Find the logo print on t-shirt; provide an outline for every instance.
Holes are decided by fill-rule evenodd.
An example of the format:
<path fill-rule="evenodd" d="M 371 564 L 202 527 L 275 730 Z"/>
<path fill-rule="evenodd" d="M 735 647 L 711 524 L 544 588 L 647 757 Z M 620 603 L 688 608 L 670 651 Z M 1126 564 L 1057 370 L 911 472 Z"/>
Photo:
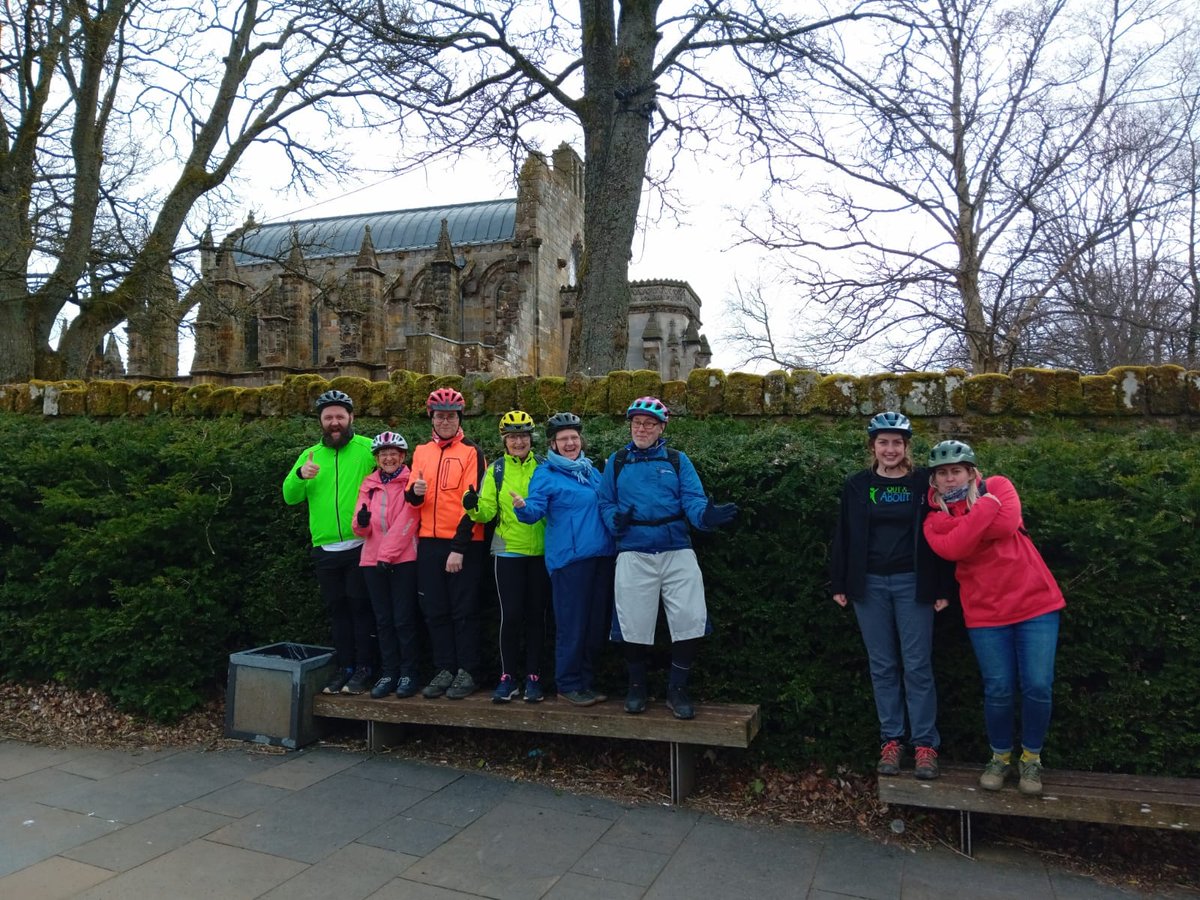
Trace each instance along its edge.
<path fill-rule="evenodd" d="M 912 492 L 906 485 L 892 485 L 881 488 L 874 486 L 870 487 L 869 496 L 871 504 L 888 503 L 907 503 L 912 501 Z"/>

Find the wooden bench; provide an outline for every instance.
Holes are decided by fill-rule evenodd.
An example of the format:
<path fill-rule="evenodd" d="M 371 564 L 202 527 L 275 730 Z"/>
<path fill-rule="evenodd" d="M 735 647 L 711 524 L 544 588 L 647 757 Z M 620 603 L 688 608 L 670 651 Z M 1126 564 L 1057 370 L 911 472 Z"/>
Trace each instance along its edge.
<path fill-rule="evenodd" d="M 1039 797 L 1027 797 L 1018 792 L 1014 783 L 997 792 L 980 789 L 978 779 L 983 767 L 950 765 L 941 768 L 941 776 L 933 781 L 918 781 L 907 771 L 896 777 L 879 777 L 878 795 L 885 803 L 959 811 L 961 850 L 971 856 L 971 812 L 1193 831 L 1200 831 L 1200 779 L 1076 772 L 1047 769 L 1043 773 L 1044 793 Z"/>
<path fill-rule="evenodd" d="M 312 702 L 314 716 L 366 721 L 368 746 L 374 753 L 398 741 L 400 726 L 412 724 L 480 728 L 664 742 L 670 744 L 670 792 L 672 803 L 680 803 L 694 788 L 696 749 L 706 747 L 747 748 L 761 727 L 758 705 L 696 704 L 696 718 L 687 721 L 677 720 L 663 704 L 655 704 L 639 715 L 625 714 L 619 698 L 589 707 L 578 707 L 551 696 L 539 703 L 493 704 L 488 694 L 482 692 L 462 700 L 413 698 L 373 700 L 362 696 L 316 694 Z"/>

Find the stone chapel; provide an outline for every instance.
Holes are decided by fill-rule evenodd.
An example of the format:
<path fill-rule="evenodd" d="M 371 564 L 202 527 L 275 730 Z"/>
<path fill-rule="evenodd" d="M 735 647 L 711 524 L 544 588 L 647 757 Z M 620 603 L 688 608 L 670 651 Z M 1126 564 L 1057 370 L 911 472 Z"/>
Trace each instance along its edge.
<path fill-rule="evenodd" d="M 547 158 L 532 153 L 519 173 L 517 198 L 268 224 L 247 223 L 217 245 L 207 232 L 201 244 L 201 278 L 194 290 L 198 298 L 191 382 L 248 385 L 272 384 L 295 372 L 359 376 L 381 381 L 395 368 L 435 374 L 565 374 L 574 307 L 575 274 L 583 249 L 583 162 L 571 147 L 563 143 Z M 632 282 L 628 369 L 654 369 L 665 379 L 677 379 L 710 362 L 711 350 L 700 330 L 700 299 L 684 280 Z M 136 328 L 130 324 L 130 377 L 157 373 L 134 371 L 147 365 Z"/>

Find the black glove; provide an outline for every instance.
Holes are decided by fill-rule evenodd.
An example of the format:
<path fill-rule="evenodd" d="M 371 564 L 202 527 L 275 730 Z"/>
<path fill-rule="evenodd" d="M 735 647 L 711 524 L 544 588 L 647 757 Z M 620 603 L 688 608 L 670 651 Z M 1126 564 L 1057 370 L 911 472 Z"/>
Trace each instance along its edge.
<path fill-rule="evenodd" d="M 738 509 L 735 503 L 715 504 L 710 496 L 701 520 L 702 526 L 706 529 L 715 529 L 731 524 L 737 517 Z"/>
<path fill-rule="evenodd" d="M 626 511 L 619 511 L 615 513 L 613 518 L 615 535 L 619 536 L 625 533 L 628 529 L 635 516 L 635 509 L 631 507 Z"/>
<path fill-rule="evenodd" d="M 360 528 L 366 528 L 370 525 L 371 514 L 366 503 L 364 503 L 357 514 L 357 522 Z"/>
<path fill-rule="evenodd" d="M 475 485 L 471 485 L 464 494 L 462 500 L 462 505 L 465 510 L 474 510 L 478 508 L 479 500 L 479 495 Z"/>

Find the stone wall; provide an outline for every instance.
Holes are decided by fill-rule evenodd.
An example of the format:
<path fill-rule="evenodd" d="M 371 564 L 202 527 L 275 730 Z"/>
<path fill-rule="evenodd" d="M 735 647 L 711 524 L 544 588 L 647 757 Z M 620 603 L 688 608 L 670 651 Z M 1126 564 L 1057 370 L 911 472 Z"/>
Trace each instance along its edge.
<path fill-rule="evenodd" d="M 1111 420 L 1153 418 L 1191 429 L 1200 421 L 1200 372 L 1171 367 L 1118 367 L 1105 375 L 1082 376 L 1066 370 L 1018 369 L 1007 375 L 969 376 L 962 371 L 850 376 L 799 370 L 758 375 L 710 369 L 693 370 L 686 381 L 665 381 L 651 371 L 617 371 L 605 376 L 542 377 L 440 376 L 397 371 L 385 382 L 342 376 L 328 381 L 317 374 L 288 375 L 281 383 L 252 388 L 202 384 L 190 386 L 169 382 L 65 381 L 0 386 L 0 412 L 53 416 L 82 415 L 101 417 L 164 414 L 203 417 L 230 415 L 249 417 L 310 414 L 315 396 L 332 386 L 353 396 L 358 415 L 387 418 L 422 414 L 427 394 L 436 386 L 451 385 L 465 393 L 468 415 L 495 415 L 519 407 L 539 419 L 566 408 L 583 415 L 621 415 L 636 396 L 659 395 L 676 415 L 865 417 L 884 409 L 897 409 L 917 420 L 932 419 L 936 429 L 960 434 L 1021 428 L 1048 416 Z"/>

